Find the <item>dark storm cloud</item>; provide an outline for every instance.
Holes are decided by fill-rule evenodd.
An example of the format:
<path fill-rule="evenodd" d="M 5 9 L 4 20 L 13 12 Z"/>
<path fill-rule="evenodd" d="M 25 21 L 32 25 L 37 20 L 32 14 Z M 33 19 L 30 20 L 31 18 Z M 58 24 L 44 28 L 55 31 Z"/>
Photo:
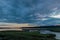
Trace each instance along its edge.
<path fill-rule="evenodd" d="M 33 23 L 33 21 L 31 19 L 36 19 L 34 22 L 39 21 L 37 20 L 38 18 L 39 20 L 42 19 L 42 20 L 45 20 L 45 19 L 42 19 L 42 17 L 44 18 L 44 17 L 47 17 L 52 14 L 52 12 L 56 11 L 54 9 L 57 8 L 58 11 L 60 9 L 60 0 L 0 0 L 0 21 L 5 21 L 5 22 L 19 22 L 19 23 L 23 23 L 23 22 L 32 22 Z M 40 22 L 40 21 L 39 22 Z"/>

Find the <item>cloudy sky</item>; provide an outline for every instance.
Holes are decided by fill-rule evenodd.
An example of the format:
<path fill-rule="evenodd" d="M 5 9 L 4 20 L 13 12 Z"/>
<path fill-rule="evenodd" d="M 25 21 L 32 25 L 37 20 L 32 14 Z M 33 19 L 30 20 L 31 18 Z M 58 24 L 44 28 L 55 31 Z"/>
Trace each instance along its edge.
<path fill-rule="evenodd" d="M 0 0 L 0 22 L 4 22 L 15 23 L 31 23 L 41 25 L 53 25 L 60 24 L 60 0 Z"/>

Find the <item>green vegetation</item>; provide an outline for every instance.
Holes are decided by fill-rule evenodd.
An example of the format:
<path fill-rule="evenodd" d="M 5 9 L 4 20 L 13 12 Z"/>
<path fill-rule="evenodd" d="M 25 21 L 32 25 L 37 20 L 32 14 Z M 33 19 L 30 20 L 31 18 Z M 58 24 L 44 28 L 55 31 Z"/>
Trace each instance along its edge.
<path fill-rule="evenodd" d="M 0 34 L 0 40 L 56 40 L 55 37 L 57 35 L 51 34 L 42 34 L 35 32 L 26 32 L 14 31 L 1 31 Z"/>
<path fill-rule="evenodd" d="M 46 28 L 49 30 L 56 32 L 60 32 L 60 28 L 54 27 L 56 28 Z"/>

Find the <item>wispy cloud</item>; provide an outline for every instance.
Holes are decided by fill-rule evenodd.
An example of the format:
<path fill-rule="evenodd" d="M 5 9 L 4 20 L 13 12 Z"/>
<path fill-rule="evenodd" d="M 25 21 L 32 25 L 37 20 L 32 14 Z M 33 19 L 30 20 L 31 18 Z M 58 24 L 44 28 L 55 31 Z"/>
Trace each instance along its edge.
<path fill-rule="evenodd" d="M 48 17 L 55 18 L 60 18 L 60 9 L 56 8 L 54 8 L 52 14 Z"/>

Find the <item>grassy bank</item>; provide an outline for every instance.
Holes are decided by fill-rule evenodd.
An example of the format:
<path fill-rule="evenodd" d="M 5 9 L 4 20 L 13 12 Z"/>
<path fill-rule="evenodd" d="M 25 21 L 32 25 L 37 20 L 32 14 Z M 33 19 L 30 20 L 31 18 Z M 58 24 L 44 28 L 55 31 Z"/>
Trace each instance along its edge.
<path fill-rule="evenodd" d="M 49 28 L 47 29 L 55 32 L 60 32 L 60 28 L 56 27 L 54 28 Z"/>
<path fill-rule="evenodd" d="M 55 35 L 53 34 L 41 34 L 37 32 L 26 32 L 14 31 L 1 31 L 0 34 L 0 40 L 55 40 Z"/>

